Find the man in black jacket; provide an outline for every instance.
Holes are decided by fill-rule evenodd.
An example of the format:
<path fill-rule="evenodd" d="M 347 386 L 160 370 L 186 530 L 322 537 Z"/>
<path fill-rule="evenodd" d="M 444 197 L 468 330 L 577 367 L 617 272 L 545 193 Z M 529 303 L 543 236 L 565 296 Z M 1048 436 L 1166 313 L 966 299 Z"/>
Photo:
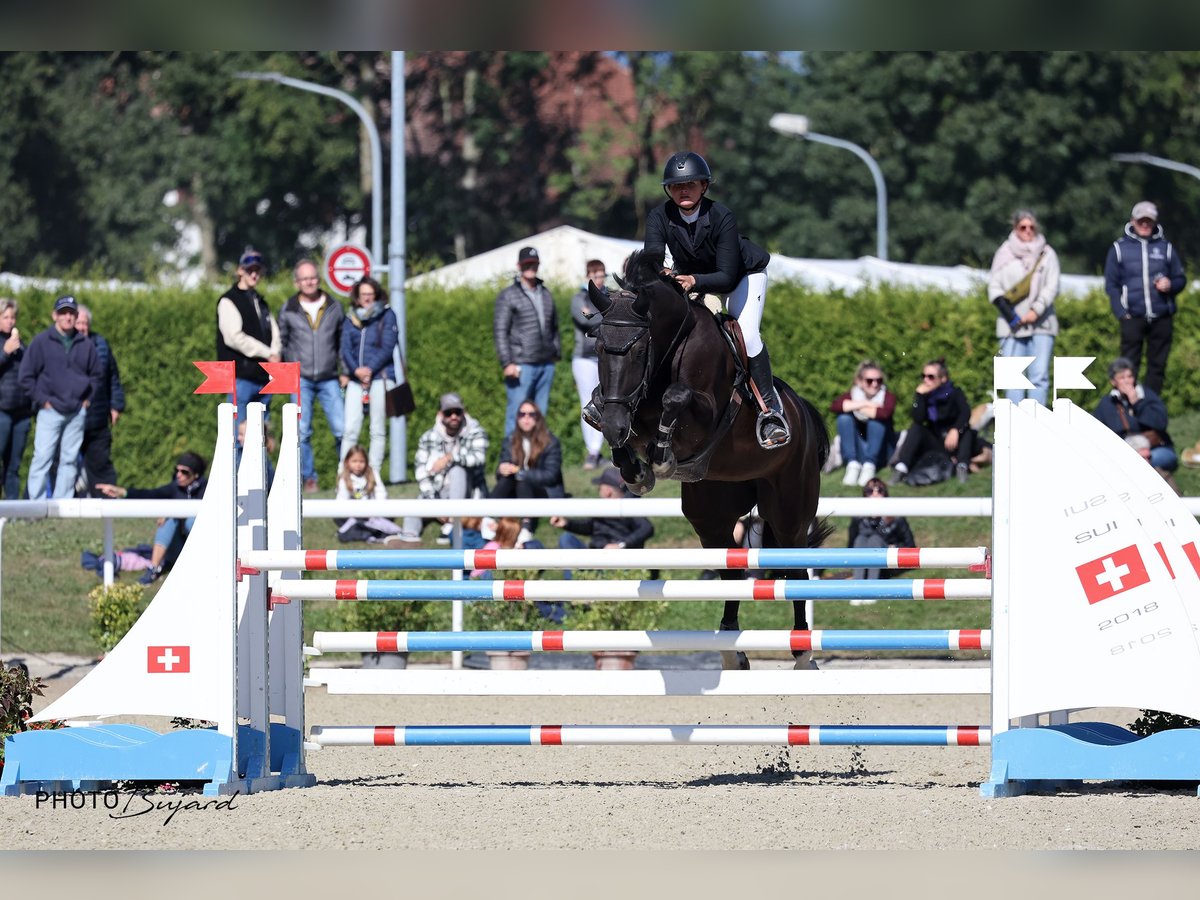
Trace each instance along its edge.
<path fill-rule="evenodd" d="M 319 399 L 334 440 L 335 455 L 339 455 L 344 423 L 344 400 L 341 391 L 349 375 L 339 375 L 339 354 L 342 329 L 345 317 L 341 304 L 327 296 L 321 289 L 317 266 L 305 259 L 294 267 L 294 281 L 298 292 L 288 299 L 279 313 L 278 324 L 283 361 L 300 363 L 300 395 L 292 398 L 300 404 L 299 438 L 301 474 L 306 492 L 316 491 L 319 487 L 311 442 L 314 404 Z"/>
<path fill-rule="evenodd" d="M 130 488 L 104 483 L 96 485 L 97 490 L 106 497 L 117 499 L 160 499 L 171 500 L 202 499 L 207 485 L 207 480 L 204 476 L 207 461 L 197 453 L 186 451 L 177 459 L 172 482 L 149 489 Z M 185 518 L 163 518 L 158 520 L 151 556 L 151 567 L 145 570 L 139 582 L 148 585 L 158 579 L 164 570 L 173 564 L 194 524 L 194 516 Z"/>
<path fill-rule="evenodd" d="M 493 325 L 495 348 L 502 370 L 507 396 L 505 419 L 505 437 L 515 428 L 518 407 L 526 401 L 532 401 L 544 416 L 548 416 L 548 405 L 554 374 L 555 364 L 562 355 L 556 310 L 552 295 L 538 276 L 540 259 L 535 247 L 523 247 L 519 253 L 518 264 L 519 274 L 511 285 L 503 290 L 496 298 Z"/>
<path fill-rule="evenodd" d="M 609 549 L 642 548 L 647 540 L 654 535 L 654 528 L 649 519 L 642 517 L 605 517 L 570 519 L 554 515 L 549 521 L 552 526 L 564 529 L 565 533 L 560 536 L 558 544 L 559 548 L 581 549 L 584 545 L 576 535 L 590 535 L 590 547 L 594 549 Z M 599 487 L 599 497 L 607 499 L 618 499 L 630 496 L 618 469 L 610 466 L 591 481 Z"/>
<path fill-rule="evenodd" d="M 269 377 L 259 364 L 264 361 L 277 362 L 281 361 L 281 345 L 277 325 L 265 301 L 256 289 L 264 269 L 263 255 L 248 247 L 239 259 L 236 282 L 219 298 L 217 308 L 216 356 L 219 361 L 235 361 L 235 387 L 237 411 L 238 424 L 245 420 L 247 403 L 257 401 L 269 406 L 271 394 L 259 394 L 259 389 L 267 384 Z"/>

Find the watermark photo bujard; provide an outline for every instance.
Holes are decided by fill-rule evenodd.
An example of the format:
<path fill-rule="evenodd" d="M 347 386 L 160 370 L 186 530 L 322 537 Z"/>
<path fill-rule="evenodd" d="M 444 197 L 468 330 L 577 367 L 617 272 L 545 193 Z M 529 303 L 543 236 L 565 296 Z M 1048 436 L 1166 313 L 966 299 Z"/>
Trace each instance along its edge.
<path fill-rule="evenodd" d="M 163 825 L 169 825 L 179 812 L 225 812 L 237 810 L 235 803 L 240 791 L 222 799 L 207 798 L 161 797 L 153 791 L 133 792 L 76 790 L 61 792 L 38 791 L 35 795 L 35 809 L 64 810 L 100 809 L 107 810 L 110 819 L 133 819 L 156 813 L 166 813 Z"/>

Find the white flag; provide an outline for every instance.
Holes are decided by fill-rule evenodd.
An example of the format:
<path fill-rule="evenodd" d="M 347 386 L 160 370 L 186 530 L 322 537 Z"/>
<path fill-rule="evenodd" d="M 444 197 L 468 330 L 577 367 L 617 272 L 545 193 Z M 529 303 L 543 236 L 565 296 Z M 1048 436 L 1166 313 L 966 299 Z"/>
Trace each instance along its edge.
<path fill-rule="evenodd" d="M 1029 390 L 1035 387 L 1023 373 L 1036 358 L 1032 356 L 1016 356 L 1008 357 L 998 356 L 993 358 L 994 366 L 993 389 L 997 393 L 1004 390 Z"/>
<path fill-rule="evenodd" d="M 1096 388 L 1083 373 L 1096 357 L 1059 357 L 1055 356 L 1053 362 L 1053 382 L 1055 391 L 1073 389 L 1089 390 Z"/>

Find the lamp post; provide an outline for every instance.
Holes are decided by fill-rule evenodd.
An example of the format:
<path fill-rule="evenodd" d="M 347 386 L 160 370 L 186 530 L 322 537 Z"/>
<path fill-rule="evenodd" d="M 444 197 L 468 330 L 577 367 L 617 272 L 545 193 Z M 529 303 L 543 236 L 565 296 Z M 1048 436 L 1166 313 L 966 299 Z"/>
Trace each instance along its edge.
<path fill-rule="evenodd" d="M 799 136 L 807 140 L 848 150 L 860 158 L 867 166 L 874 180 L 877 198 L 877 256 L 880 260 L 887 261 L 887 199 L 886 188 L 881 169 L 871 155 L 861 147 L 851 142 L 810 131 L 807 117 L 799 114 L 777 113 L 772 116 L 769 123 L 772 128 L 781 133 Z"/>
<path fill-rule="evenodd" d="M 1184 173 L 1200 180 L 1200 168 L 1142 152 L 1135 153 L 1118 153 L 1111 156 L 1112 160 L 1120 162 L 1138 163 L 1160 167 Z"/>

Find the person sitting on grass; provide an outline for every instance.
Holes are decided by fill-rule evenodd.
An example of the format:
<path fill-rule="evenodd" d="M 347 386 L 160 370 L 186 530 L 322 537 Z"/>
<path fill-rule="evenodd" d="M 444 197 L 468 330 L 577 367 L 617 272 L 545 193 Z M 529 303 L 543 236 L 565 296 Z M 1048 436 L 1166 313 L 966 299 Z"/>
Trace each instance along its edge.
<path fill-rule="evenodd" d="M 336 500 L 380 500 L 388 498 L 386 487 L 369 464 L 367 451 L 360 445 L 354 445 L 346 452 L 337 481 Z M 370 516 L 365 518 L 352 517 L 334 520 L 339 542 L 352 542 L 382 543 L 389 546 L 416 545 L 416 540 L 405 540 L 401 535 L 402 529 L 391 519 L 380 516 Z"/>
<path fill-rule="evenodd" d="M 203 498 L 207 482 L 204 474 L 207 462 L 198 454 L 188 450 L 179 456 L 175 468 L 173 481 L 158 487 L 145 489 L 122 487 L 106 483 L 96 484 L 96 490 L 106 497 L 118 499 L 157 499 L 174 500 Z M 151 555 L 151 567 L 145 570 L 138 583 L 150 585 L 174 564 L 196 520 L 193 516 L 185 518 L 158 518 Z"/>

